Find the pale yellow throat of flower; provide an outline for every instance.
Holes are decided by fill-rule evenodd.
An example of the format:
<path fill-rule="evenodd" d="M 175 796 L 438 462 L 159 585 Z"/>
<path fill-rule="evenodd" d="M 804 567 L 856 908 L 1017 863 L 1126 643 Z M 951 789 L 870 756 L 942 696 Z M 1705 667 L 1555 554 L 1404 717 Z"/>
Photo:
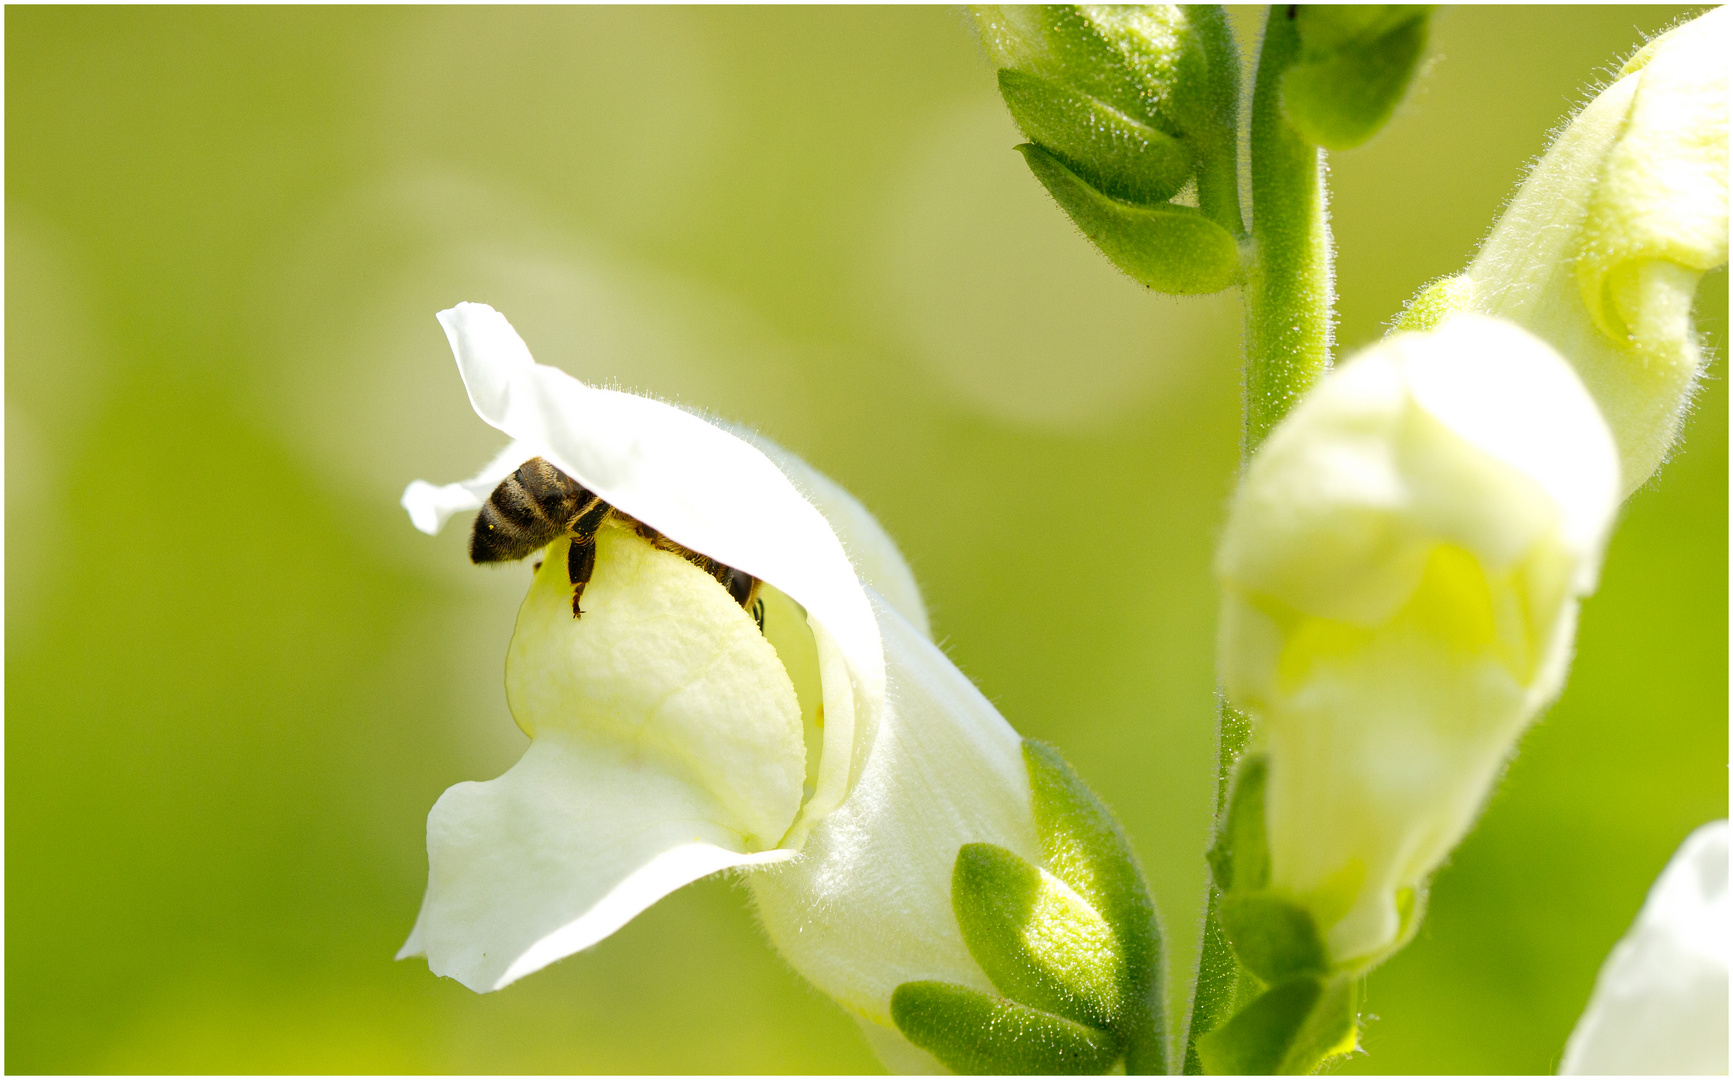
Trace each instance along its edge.
<path fill-rule="evenodd" d="M 582 598 L 583 617 L 573 618 L 565 539 L 550 546 L 521 607 L 506 662 L 507 703 L 519 725 L 532 739 L 556 739 L 641 770 L 650 784 L 673 778 L 699 796 L 711 819 L 738 833 L 746 852 L 776 847 L 800 809 L 807 769 L 801 702 L 784 663 L 755 622 L 714 578 L 678 555 L 656 549 L 630 529 L 611 521 L 597 534 L 594 572 Z M 773 616 L 800 609 L 781 597 Z"/>

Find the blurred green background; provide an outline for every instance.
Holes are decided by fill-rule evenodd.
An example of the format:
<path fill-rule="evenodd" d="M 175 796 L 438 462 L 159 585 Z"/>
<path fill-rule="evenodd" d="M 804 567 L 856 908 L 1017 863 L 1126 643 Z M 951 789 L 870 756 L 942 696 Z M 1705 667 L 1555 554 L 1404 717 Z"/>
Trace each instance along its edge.
<path fill-rule="evenodd" d="M 396 506 L 406 481 L 468 476 L 500 443 L 470 412 L 433 312 L 465 298 L 499 306 L 541 358 L 590 380 L 649 391 L 760 427 L 857 492 L 905 546 L 949 652 L 1023 733 L 1057 741 L 1134 834 L 1164 911 L 1178 975 L 1194 957 L 1213 776 L 1211 548 L 1237 468 L 1237 299 L 1154 297 L 1114 274 L 1053 209 L 1010 148 L 1017 140 L 959 13 L 936 9 L 150 9 L 10 8 L 6 13 L 6 1061 L 8 1071 L 875 1071 L 852 1023 L 764 946 L 740 887 L 715 879 L 676 893 L 597 948 L 489 997 L 390 958 L 413 922 L 425 878 L 423 816 L 445 786 L 503 772 L 524 746 L 504 707 L 499 670 L 527 572 L 471 569 L 459 529 L 423 538 Z M 1674 461 L 1629 503 L 1583 625 L 1570 690 L 1526 740 L 1476 831 L 1441 873 L 1421 938 L 1370 978 L 1365 1049 L 1343 1071 L 1551 1072 L 1600 963 L 1681 838 L 1727 806 L 1727 389 L 1717 359 Z M 1682 8 L 1451 9 L 1438 19 L 1432 70 L 1379 139 L 1332 159 L 1343 344 L 1364 345 L 1426 279 L 1461 268 L 1548 132 L 1617 59 Z M 1699 318 L 1724 357 L 1726 273 L 1705 281 Z"/>

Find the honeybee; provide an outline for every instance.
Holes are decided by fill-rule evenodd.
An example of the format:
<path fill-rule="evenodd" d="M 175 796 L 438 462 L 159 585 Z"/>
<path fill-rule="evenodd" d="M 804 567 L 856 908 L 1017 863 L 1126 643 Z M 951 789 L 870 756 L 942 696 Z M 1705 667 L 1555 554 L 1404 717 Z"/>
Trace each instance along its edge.
<path fill-rule="evenodd" d="M 630 527 L 657 548 L 681 556 L 715 578 L 745 610 L 752 614 L 762 632 L 765 621 L 758 579 L 684 547 L 610 505 L 539 456 L 524 463 L 495 488 L 475 519 L 469 546 L 470 559 L 477 564 L 519 560 L 563 536 L 572 537 L 567 556 L 567 574 L 573 587 L 572 610 L 574 619 L 581 617 L 580 599 L 593 574 L 596 556 L 595 535 L 609 517 Z"/>

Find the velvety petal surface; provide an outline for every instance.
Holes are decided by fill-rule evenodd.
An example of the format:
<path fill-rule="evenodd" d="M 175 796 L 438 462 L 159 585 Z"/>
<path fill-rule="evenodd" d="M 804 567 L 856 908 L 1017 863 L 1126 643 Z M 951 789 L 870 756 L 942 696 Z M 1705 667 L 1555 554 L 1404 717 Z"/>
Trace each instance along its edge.
<path fill-rule="evenodd" d="M 890 1018 L 889 998 L 896 985 L 912 980 L 939 979 L 993 992 L 963 941 L 951 907 L 951 879 L 958 848 L 966 842 L 992 842 L 1040 864 L 1021 740 L 991 704 L 921 632 L 886 603 L 875 604 L 885 640 L 889 691 L 887 708 L 848 799 L 813 828 L 797 861 L 749 875 L 762 922 L 777 948 L 801 974 L 867 1022 L 884 1027 L 900 1041 Z"/>
<path fill-rule="evenodd" d="M 1414 301 L 1398 329 L 1426 329 L 1447 311 L 1472 311 L 1511 320 L 1547 341 L 1572 363 L 1602 410 L 1621 451 L 1622 495 L 1639 487 L 1664 460 L 1677 434 L 1704 361 L 1691 310 L 1699 278 L 1728 259 L 1728 56 L 1733 50 L 1733 12 L 1721 6 L 1650 41 L 1564 129 L 1525 180 L 1466 272 L 1436 284 Z"/>
<path fill-rule="evenodd" d="M 1417 887 L 1467 830 L 1518 734 L 1563 682 L 1574 634 L 1576 598 L 1592 588 L 1618 492 L 1618 462 L 1611 435 L 1570 365 L 1540 340 L 1508 322 L 1458 314 L 1430 333 L 1397 335 L 1351 360 L 1302 401 L 1254 457 L 1231 511 L 1216 565 L 1224 586 L 1221 649 L 1224 688 L 1255 717 L 1257 746 L 1269 755 L 1265 809 L 1273 887 L 1310 909 L 1338 963 L 1370 962 L 1397 942 L 1403 889 Z"/>
<path fill-rule="evenodd" d="M 569 737 L 538 738 L 514 767 L 493 782 L 456 784 L 442 796 L 429 816 L 430 879 L 422 914 L 398 958 L 426 954 L 430 969 L 481 993 L 498 989 L 557 960 L 599 942 L 672 890 L 726 868 L 789 858 L 786 851 L 746 852 L 740 835 L 726 823 L 727 813 L 682 777 L 671 776 L 632 760 L 628 752 Z"/>
<path fill-rule="evenodd" d="M 1687 839 L 1657 881 L 1628 935 L 1616 946 L 1599 973 L 1589 1005 L 1569 1039 L 1561 1068 L 1563 1074 L 1649 1074 L 1726 1075 L 1729 1068 L 1729 939 L 1733 929 L 1733 903 L 1729 900 L 1728 822 L 1724 820 L 1702 826 Z"/>

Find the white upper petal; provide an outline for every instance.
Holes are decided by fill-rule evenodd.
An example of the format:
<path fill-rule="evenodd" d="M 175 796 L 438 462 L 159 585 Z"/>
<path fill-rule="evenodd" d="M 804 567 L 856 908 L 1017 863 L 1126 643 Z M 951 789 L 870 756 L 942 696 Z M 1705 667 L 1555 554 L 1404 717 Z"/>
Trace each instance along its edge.
<path fill-rule="evenodd" d="M 1561 1074 L 1727 1074 L 1729 1067 L 1729 934 L 1733 924 L 1728 875 L 1728 822 L 1724 820 L 1702 826 L 1687 839 L 1657 881 L 1628 935 L 1616 946 L 1600 972 L 1590 1002 L 1567 1043 Z"/>
<path fill-rule="evenodd" d="M 806 609 L 824 668 L 825 747 L 816 791 L 787 841 L 797 847 L 812 821 L 839 803 L 857 774 L 857 733 L 874 730 L 885 692 L 882 643 L 859 575 L 886 583 L 901 610 L 925 629 L 925 613 L 908 567 L 875 520 L 852 497 L 784 451 L 777 462 L 736 434 L 660 401 L 588 386 L 554 368 L 538 365 L 504 316 L 485 304 L 464 303 L 439 314 L 472 404 L 480 417 L 514 439 L 477 478 L 441 488 L 416 480 L 402 500 L 418 527 L 435 529 L 460 510 L 478 508 L 498 482 L 529 457 L 542 456 L 611 504 L 686 546 L 777 586 Z M 846 536 L 862 569 L 852 564 L 838 533 Z M 806 495 L 837 516 L 833 524 Z"/>
<path fill-rule="evenodd" d="M 769 582 L 795 599 L 836 644 L 854 681 L 855 709 L 877 713 L 883 695 L 884 661 L 876 623 L 857 574 L 829 522 L 764 453 L 738 437 L 689 413 L 655 400 L 588 386 L 557 369 L 537 364 L 504 316 L 485 304 L 466 303 L 439 313 L 476 414 L 536 456 L 542 456 L 610 503 L 689 548 Z"/>
<path fill-rule="evenodd" d="M 783 471 L 808 500 L 820 510 L 843 543 L 863 583 L 925 635 L 931 637 L 927 611 L 912 570 L 894 541 L 872 513 L 846 489 L 785 448 L 749 429 L 729 427 L 737 435 L 762 451 Z"/>

